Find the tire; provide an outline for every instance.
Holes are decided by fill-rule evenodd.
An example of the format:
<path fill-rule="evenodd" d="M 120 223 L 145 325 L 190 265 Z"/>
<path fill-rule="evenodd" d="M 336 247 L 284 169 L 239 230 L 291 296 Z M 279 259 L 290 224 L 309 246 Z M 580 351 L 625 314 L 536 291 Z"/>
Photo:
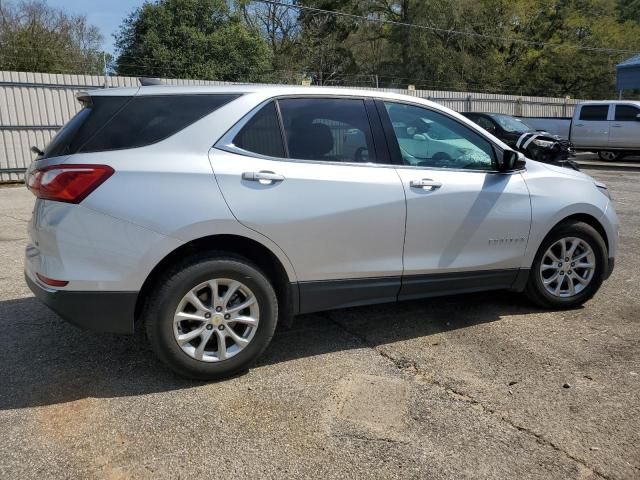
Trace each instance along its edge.
<path fill-rule="evenodd" d="M 212 380 L 226 378 L 247 370 L 263 352 L 270 342 L 276 328 L 278 316 L 278 301 L 274 290 L 269 280 L 257 267 L 247 260 L 222 253 L 210 253 L 192 256 L 170 270 L 157 283 L 143 313 L 147 336 L 154 352 L 163 362 L 181 376 L 201 380 Z M 247 304 L 251 297 L 255 300 L 250 306 L 233 313 L 227 313 L 227 307 L 236 307 Z M 218 293 L 219 314 L 213 305 L 213 284 Z M 202 333 L 179 345 L 177 337 L 181 335 L 181 340 L 202 331 Z M 222 309 L 227 292 L 235 287 L 235 291 Z M 199 348 L 204 338 L 208 339 L 199 354 Z M 191 291 L 200 292 L 195 299 L 190 295 Z M 243 318 L 242 322 L 232 322 L 233 318 Z M 224 338 L 224 347 L 220 347 L 220 338 Z M 198 301 L 203 309 L 195 308 Z M 258 322 L 253 324 L 242 323 L 249 321 Z M 190 320 L 197 315 L 198 320 Z M 227 315 L 232 319 L 227 322 Z"/>
<path fill-rule="evenodd" d="M 538 306 L 548 309 L 568 309 L 578 307 L 593 297 L 603 282 L 607 266 L 607 249 L 604 239 L 594 228 L 585 223 L 577 221 L 566 221 L 554 228 L 547 236 L 540 246 L 533 263 L 525 290 L 527 297 Z M 552 245 L 556 254 L 561 246 L 562 239 L 576 239 L 586 243 L 591 249 L 593 256 L 588 256 L 584 264 L 582 259 L 577 262 L 567 262 L 560 258 L 562 269 L 555 262 L 549 263 L 550 257 L 546 255 Z M 594 267 L 589 283 L 585 287 L 578 281 L 573 279 L 578 275 L 588 277 L 587 269 L 581 269 L 579 265 L 593 263 Z M 557 280 L 545 287 L 544 281 L 552 278 L 554 274 L 565 269 L 562 275 L 557 276 Z M 576 241 L 579 245 L 573 257 L 578 258 L 582 252 L 587 252 L 582 243 Z M 551 292 L 547 288 L 555 290 L 559 281 L 563 281 L 558 295 Z M 574 284 L 575 293 L 571 295 L 569 281 Z M 576 271 L 571 270 L 572 266 L 577 263 Z M 566 245 L 573 245 L 567 240 Z M 543 263 L 545 268 L 542 274 Z"/>
<path fill-rule="evenodd" d="M 604 161 L 616 161 L 620 159 L 620 155 L 616 152 L 610 151 L 599 151 L 598 154 L 599 158 Z"/>

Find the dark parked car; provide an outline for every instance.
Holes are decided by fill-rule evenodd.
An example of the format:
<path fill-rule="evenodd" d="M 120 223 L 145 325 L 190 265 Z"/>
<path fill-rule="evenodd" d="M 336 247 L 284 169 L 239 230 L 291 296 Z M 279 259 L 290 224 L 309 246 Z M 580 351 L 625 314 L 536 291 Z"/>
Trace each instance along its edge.
<path fill-rule="evenodd" d="M 558 165 L 578 170 L 577 164 L 569 158 L 573 155 L 573 148 L 570 142 L 564 138 L 545 131 L 539 131 L 517 118 L 506 114 L 467 112 L 462 112 L 462 114 L 504 142 L 512 148 L 523 153 L 529 158 L 539 161 Z"/>

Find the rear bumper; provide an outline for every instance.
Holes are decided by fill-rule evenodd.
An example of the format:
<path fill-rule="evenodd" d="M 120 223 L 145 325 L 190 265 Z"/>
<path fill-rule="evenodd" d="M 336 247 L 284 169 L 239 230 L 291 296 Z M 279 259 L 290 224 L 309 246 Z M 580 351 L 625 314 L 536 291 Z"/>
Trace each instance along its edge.
<path fill-rule="evenodd" d="M 54 290 L 42 287 L 25 272 L 26 283 L 37 298 L 45 304 L 66 321 L 82 328 L 98 332 L 104 332 L 122 334 L 132 334 L 134 330 L 134 313 L 138 292 L 92 291 L 76 291 Z"/>

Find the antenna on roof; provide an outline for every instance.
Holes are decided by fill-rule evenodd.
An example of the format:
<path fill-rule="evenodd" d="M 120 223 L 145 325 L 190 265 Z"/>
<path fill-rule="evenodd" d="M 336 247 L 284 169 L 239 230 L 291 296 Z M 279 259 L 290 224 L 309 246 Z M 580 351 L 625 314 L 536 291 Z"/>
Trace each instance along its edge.
<path fill-rule="evenodd" d="M 160 78 L 148 77 L 138 77 L 138 81 L 140 82 L 141 86 L 151 86 L 164 85 L 164 84 Z"/>

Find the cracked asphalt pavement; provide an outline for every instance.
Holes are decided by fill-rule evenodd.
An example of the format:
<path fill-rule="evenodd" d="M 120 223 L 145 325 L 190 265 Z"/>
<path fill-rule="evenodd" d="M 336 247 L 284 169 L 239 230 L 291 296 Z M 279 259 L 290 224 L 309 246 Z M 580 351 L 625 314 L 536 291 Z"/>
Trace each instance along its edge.
<path fill-rule="evenodd" d="M 611 188 L 621 220 L 621 248 L 613 276 L 583 309 L 560 312 L 539 311 L 513 292 L 496 292 L 343 310 L 298 317 L 290 330 L 279 331 L 257 366 L 244 375 L 214 384 L 182 380 L 160 365 L 141 338 L 93 334 L 67 324 L 33 298 L 22 280 L 22 258 L 33 197 L 22 187 L 0 188 L 0 478 L 190 478 L 199 477 L 302 478 L 527 478 L 640 479 L 640 173 L 592 171 Z"/>

